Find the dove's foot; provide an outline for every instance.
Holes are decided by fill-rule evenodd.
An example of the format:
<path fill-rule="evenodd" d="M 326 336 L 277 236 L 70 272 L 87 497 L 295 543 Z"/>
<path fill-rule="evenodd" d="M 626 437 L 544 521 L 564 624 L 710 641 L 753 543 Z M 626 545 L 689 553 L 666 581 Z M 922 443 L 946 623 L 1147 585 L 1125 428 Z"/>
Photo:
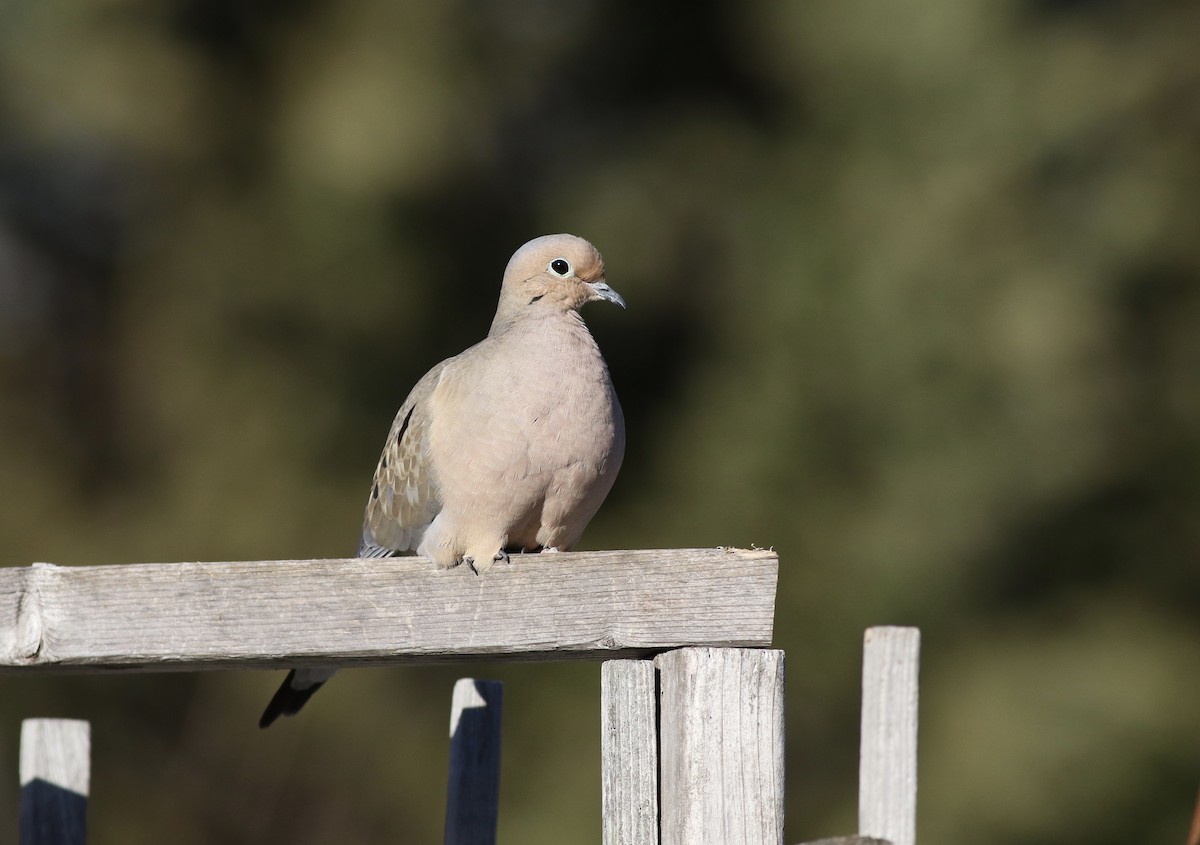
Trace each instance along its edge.
<path fill-rule="evenodd" d="M 507 564 L 511 561 L 508 554 L 505 550 L 500 550 L 490 559 L 485 562 L 477 563 L 474 557 L 468 556 L 464 556 L 463 563 L 467 564 L 476 575 L 481 575 L 489 570 L 495 563 L 500 562 Z"/>

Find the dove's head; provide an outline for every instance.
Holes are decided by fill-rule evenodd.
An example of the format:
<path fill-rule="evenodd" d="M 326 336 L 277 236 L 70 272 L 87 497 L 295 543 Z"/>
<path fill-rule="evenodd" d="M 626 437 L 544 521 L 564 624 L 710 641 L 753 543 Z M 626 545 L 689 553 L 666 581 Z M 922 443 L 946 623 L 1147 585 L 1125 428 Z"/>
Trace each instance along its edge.
<path fill-rule="evenodd" d="M 505 271 L 496 322 L 513 320 L 524 310 L 535 308 L 554 308 L 564 311 L 576 311 L 587 302 L 603 300 L 625 307 L 624 299 L 606 283 L 603 259 L 594 246 L 584 239 L 568 234 L 542 235 L 519 248 L 510 260 Z"/>

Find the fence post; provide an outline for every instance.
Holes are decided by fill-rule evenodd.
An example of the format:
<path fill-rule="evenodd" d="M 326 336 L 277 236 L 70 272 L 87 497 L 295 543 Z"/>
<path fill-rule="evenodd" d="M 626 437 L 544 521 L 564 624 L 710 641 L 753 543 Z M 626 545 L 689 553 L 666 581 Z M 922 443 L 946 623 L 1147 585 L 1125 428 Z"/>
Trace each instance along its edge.
<path fill-rule="evenodd" d="M 495 845 L 498 814 L 503 683 L 494 681 L 483 681 L 466 678 L 457 681 L 453 690 L 450 729 L 451 740 L 444 842 L 448 845 Z"/>
<path fill-rule="evenodd" d="M 86 841 L 86 815 L 90 768 L 90 727 L 88 721 L 55 719 L 27 719 L 22 722 L 19 773 L 21 796 L 19 831 L 19 845 L 83 845 Z"/>
<path fill-rule="evenodd" d="M 607 845 L 659 845 L 658 810 L 658 724 L 654 663 L 648 660 L 611 660 L 602 663 L 601 680 L 602 783 L 603 843 Z"/>
<path fill-rule="evenodd" d="M 784 778 L 784 655 L 782 651 L 733 648 L 682 648 L 655 657 L 660 683 L 661 845 L 783 845 Z"/>
<path fill-rule="evenodd" d="M 915 845 L 917 781 L 918 683 L 920 631 L 916 628 L 882 626 L 867 629 L 864 638 L 859 800 L 859 829 L 861 835 L 883 838 L 897 845 Z"/>

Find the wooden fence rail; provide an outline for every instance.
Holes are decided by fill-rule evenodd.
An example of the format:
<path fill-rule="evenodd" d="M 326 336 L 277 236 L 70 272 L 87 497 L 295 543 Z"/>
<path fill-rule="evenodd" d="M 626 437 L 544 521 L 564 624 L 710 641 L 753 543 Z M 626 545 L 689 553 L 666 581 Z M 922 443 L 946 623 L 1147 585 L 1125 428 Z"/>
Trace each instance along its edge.
<path fill-rule="evenodd" d="M 109 567 L 0 569 L 0 673 L 144 671 L 410 662 L 455 659 L 603 659 L 601 701 L 603 842 L 607 845 L 784 845 L 784 654 L 770 645 L 777 569 L 774 552 L 720 549 L 580 553 L 523 557 L 480 578 L 464 570 L 438 571 L 422 560 L 158 564 Z M 875 628 L 866 633 L 864 656 L 859 836 L 821 841 L 822 845 L 915 845 L 917 661 L 920 637 L 916 629 Z M 21 845 L 83 845 L 89 768 L 87 723 L 29 719 L 22 732 L 21 767 L 22 796 Z M 494 844 L 498 811 L 501 684 L 464 679 L 456 685 L 451 705 L 451 742 L 445 842 Z"/>
<path fill-rule="evenodd" d="M 478 577 L 466 567 L 440 571 L 423 558 L 151 564 L 62 568 L 48 564 L 0 569 L 0 671 L 150 671 L 286 667 L 308 664 L 356 665 L 460 659 L 602 659 L 617 656 L 646 656 L 685 645 L 764 647 L 771 644 L 778 561 L 774 552 L 762 550 L 692 549 L 589 552 L 514 556 L 513 563 Z"/>

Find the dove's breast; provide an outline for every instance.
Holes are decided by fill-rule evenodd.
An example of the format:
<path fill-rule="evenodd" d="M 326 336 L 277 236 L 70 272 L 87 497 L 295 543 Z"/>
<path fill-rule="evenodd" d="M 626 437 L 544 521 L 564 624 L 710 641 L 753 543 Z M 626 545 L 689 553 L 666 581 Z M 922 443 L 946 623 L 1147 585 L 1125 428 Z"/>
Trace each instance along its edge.
<path fill-rule="evenodd" d="M 436 457 L 432 472 L 445 509 L 454 520 L 485 521 L 508 537 L 507 545 L 565 547 L 574 543 L 610 489 L 624 451 L 624 422 L 607 367 L 592 336 L 577 315 L 562 315 L 557 319 L 528 321 L 480 344 L 448 367 L 435 393 L 440 409 L 430 434 L 430 450 Z"/>

